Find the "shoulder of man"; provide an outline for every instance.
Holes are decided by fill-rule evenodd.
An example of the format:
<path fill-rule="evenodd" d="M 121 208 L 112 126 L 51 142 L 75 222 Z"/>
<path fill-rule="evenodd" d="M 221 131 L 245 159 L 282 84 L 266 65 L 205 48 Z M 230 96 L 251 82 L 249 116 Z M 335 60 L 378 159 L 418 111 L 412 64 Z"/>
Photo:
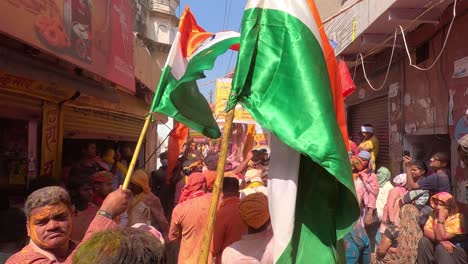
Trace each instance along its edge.
<path fill-rule="evenodd" d="M 8 264 L 19 264 L 17 263 L 25 264 L 46 263 L 54 263 L 51 261 L 45 256 L 39 253 L 34 251 L 29 245 L 26 245 L 22 250 L 15 254 L 10 257 L 5 263 Z"/>

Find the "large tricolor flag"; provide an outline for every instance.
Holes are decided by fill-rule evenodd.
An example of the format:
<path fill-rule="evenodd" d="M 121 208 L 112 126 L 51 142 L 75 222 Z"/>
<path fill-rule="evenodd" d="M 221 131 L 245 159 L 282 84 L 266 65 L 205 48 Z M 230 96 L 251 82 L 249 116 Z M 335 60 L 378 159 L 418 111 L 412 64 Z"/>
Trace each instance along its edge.
<path fill-rule="evenodd" d="M 187 7 L 180 19 L 179 28 L 172 46 L 157 89 L 151 109 L 151 112 L 160 112 L 169 116 L 210 138 L 218 138 L 221 134 L 208 103 L 205 98 L 200 92 L 196 83 L 197 80 L 205 77 L 203 71 L 212 69 L 215 61 L 218 56 L 224 53 L 229 49 L 237 50 L 239 45 L 240 35 L 238 32 L 229 31 L 214 33 L 207 32 L 197 24 L 193 15 Z"/>
<path fill-rule="evenodd" d="M 238 101 L 247 109 L 261 126 L 271 131 L 274 135 L 272 139 L 268 192 L 272 225 L 274 233 L 274 259 L 276 263 L 337 263 L 336 242 L 350 230 L 360 214 L 354 188 L 345 142 L 347 137 L 343 97 L 341 90 L 339 71 L 334 53 L 325 34 L 314 0 L 248 0 L 243 17 L 240 48 L 228 109 L 232 109 Z"/>

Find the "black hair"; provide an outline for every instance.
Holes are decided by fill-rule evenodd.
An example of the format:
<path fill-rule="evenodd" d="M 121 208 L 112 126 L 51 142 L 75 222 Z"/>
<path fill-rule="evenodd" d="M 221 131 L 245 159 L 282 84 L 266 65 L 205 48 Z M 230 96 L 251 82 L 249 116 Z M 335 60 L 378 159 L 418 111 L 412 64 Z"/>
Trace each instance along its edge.
<path fill-rule="evenodd" d="M 239 191 L 239 181 L 237 178 L 231 177 L 224 177 L 223 182 L 223 193 L 228 193 L 232 194 L 240 192 Z"/>
<path fill-rule="evenodd" d="M 427 175 L 428 171 L 427 165 L 422 161 L 420 160 L 413 159 L 411 162 L 412 165 L 414 165 L 420 170 L 424 171 L 423 175 Z"/>

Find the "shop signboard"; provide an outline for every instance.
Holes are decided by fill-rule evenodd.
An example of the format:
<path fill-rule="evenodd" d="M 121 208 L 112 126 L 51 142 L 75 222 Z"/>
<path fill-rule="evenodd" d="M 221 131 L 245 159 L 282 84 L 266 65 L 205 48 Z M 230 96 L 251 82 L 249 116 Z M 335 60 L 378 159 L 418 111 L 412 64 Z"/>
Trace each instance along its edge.
<path fill-rule="evenodd" d="M 135 93 L 133 45 L 133 13 L 130 1 L 126 0 L 101 0 L 97 1 L 87 0 L 2 0 L 0 4 L 0 31 L 30 45 L 96 74 Z"/>
<path fill-rule="evenodd" d="M 225 118 L 225 113 L 224 111 L 226 107 L 227 102 L 231 88 L 231 84 L 232 80 L 231 78 L 220 78 L 216 80 L 215 102 L 214 109 L 215 118 L 218 123 L 224 122 Z M 237 105 L 235 110 L 234 123 L 249 124 L 254 124 L 256 123 L 253 117 L 244 109 L 239 105 Z"/>
<path fill-rule="evenodd" d="M 57 150 L 58 142 L 58 137 L 59 117 L 59 112 L 58 105 L 54 103 L 46 102 L 45 100 L 43 108 L 42 137 L 41 160 L 41 175 L 52 176 L 54 172 L 54 168 L 56 161 Z"/>

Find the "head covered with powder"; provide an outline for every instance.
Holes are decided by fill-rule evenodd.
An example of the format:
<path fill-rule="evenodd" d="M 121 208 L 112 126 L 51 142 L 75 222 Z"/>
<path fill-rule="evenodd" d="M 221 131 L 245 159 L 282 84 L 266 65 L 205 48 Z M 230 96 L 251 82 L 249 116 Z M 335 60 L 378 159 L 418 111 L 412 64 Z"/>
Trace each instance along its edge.
<path fill-rule="evenodd" d="M 28 234 L 33 242 L 39 247 L 46 250 L 52 250 L 61 247 L 68 247 L 68 244 L 72 228 L 71 215 L 71 201 L 69 195 L 66 190 L 60 187 L 54 186 L 50 187 L 46 187 L 33 192 L 27 198 L 24 209 L 27 221 Z"/>
<path fill-rule="evenodd" d="M 127 227 L 127 228 L 107 230 L 95 234 L 79 248 L 73 258 L 73 264 L 86 264 L 90 263 L 99 264 L 125 264 L 129 263 L 152 264 L 165 263 L 164 246 L 158 238 L 150 232 L 144 230 L 139 228 L 135 228 Z"/>

